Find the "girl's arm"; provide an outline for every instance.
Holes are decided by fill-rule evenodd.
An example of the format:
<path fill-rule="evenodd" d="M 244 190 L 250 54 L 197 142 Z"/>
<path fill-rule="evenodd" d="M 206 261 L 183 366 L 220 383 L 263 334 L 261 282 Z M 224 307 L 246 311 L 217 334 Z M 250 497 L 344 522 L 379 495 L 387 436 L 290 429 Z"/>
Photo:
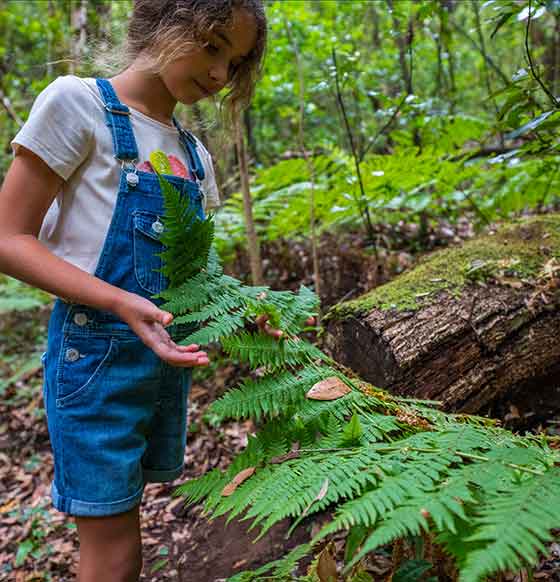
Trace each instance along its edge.
<path fill-rule="evenodd" d="M 206 352 L 198 351 L 198 346 L 177 346 L 163 328 L 171 323 L 173 316 L 159 308 L 147 299 L 114 286 L 88 273 L 51 253 L 37 238 L 45 215 L 63 183 L 62 179 L 40 158 L 21 146 L 8 171 L 0 192 L 0 271 L 55 295 L 77 303 L 112 312 L 128 324 L 144 343 L 160 357 L 172 365 L 188 367 L 209 364 Z"/>

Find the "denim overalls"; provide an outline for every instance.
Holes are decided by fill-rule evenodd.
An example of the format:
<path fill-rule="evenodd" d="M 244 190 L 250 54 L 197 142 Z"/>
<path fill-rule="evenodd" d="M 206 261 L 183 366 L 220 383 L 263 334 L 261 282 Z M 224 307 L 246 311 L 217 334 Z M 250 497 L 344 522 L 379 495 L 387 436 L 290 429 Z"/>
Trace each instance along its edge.
<path fill-rule="evenodd" d="M 145 482 L 171 481 L 182 473 L 186 436 L 187 397 L 191 379 L 191 369 L 169 366 L 142 343 L 130 328 L 113 314 L 57 299 L 49 322 L 47 351 L 43 358 L 45 377 L 43 391 L 49 432 L 54 455 L 55 471 L 51 492 L 54 506 L 60 511 L 79 516 L 99 516 L 116 514 L 129 510 L 140 502 Z M 163 230 L 163 201 L 157 175 L 138 171 L 133 163 L 139 156 L 127 106 L 119 102 L 110 82 L 98 79 L 97 84 L 105 105 L 107 124 L 112 134 L 115 158 L 122 167 L 115 209 L 94 276 L 109 283 L 147 298 L 163 289 L 167 283 L 159 269 L 162 260 L 156 255 L 164 249 L 158 238 Z M 204 169 L 197 152 L 195 139 L 174 120 L 187 157 L 190 174 L 198 181 L 172 176 L 165 176 L 195 207 L 198 216 L 203 217 L 202 194 L 198 182 L 204 178 Z"/>

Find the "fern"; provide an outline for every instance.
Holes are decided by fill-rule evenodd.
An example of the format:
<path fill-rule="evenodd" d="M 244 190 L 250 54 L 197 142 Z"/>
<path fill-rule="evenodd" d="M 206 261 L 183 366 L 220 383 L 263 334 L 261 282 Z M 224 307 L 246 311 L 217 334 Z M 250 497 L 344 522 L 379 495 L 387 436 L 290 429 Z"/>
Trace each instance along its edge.
<path fill-rule="evenodd" d="M 178 331 L 185 325 L 184 343 L 219 341 L 227 353 L 251 366 L 252 376 L 215 403 L 211 410 L 221 418 L 255 418 L 263 424 L 225 472 L 217 469 L 176 489 L 189 504 L 202 502 L 209 515 L 248 519 L 260 538 L 277 522 L 289 516 L 294 528 L 304 517 L 329 509 L 335 516 L 309 543 L 295 549 L 283 559 L 251 572 L 238 573 L 232 580 L 292 580 L 298 562 L 331 534 L 359 529 L 362 542 L 358 552 L 348 556 L 347 572 L 378 546 L 405 537 L 430 531 L 455 559 L 463 582 L 483 581 L 490 574 L 533 562 L 550 537 L 550 529 L 560 526 L 560 506 L 555 503 L 560 493 L 558 454 L 542 439 L 515 436 L 483 418 L 442 413 L 424 402 L 394 397 L 346 373 L 318 348 L 296 335 L 317 307 L 317 298 L 305 287 L 294 293 L 247 286 L 222 272 L 216 253 L 210 248 L 212 221 L 198 221 L 191 215 L 182 198 L 164 186 L 167 209 L 164 259 L 171 286 L 159 296 L 166 301 L 164 307 L 174 313 Z M 305 396 L 312 386 L 335 375 L 350 389 L 343 397 L 327 401 L 310 400 Z M 263 312 L 286 332 L 280 341 L 244 328 Z M 185 248 L 199 249 L 197 257 L 181 252 Z M 240 484 L 235 481 L 242 470 L 246 478 Z M 194 236 L 201 236 L 200 245 L 191 244 Z M 403 570 L 402 579 L 415 575 Z M 193 333 L 191 325 L 203 326 Z"/>
<path fill-rule="evenodd" d="M 163 266 L 161 270 L 168 278 L 172 287 L 176 287 L 200 271 L 208 263 L 208 255 L 214 233 L 212 215 L 204 220 L 196 220 L 196 209 L 191 209 L 189 204 L 185 204 L 184 197 L 170 184 L 160 176 L 159 180 L 164 198 L 165 220 L 165 227 L 161 236 L 161 242 L 167 247 L 161 254 L 163 261 Z"/>
<path fill-rule="evenodd" d="M 484 547 L 471 553 L 464 561 L 461 582 L 474 582 L 493 572 L 506 569 L 518 568 L 525 564 L 535 563 L 539 552 L 547 552 L 543 542 L 551 540 L 550 530 L 559 525 L 557 511 L 551 510 L 557 503 L 560 492 L 560 472 L 556 467 L 541 475 L 534 475 L 510 482 L 503 489 L 496 491 L 487 499 L 487 503 L 476 512 L 473 521 L 474 533 L 466 540 L 472 542 L 482 542 Z"/>
<path fill-rule="evenodd" d="M 212 412 L 223 418 L 243 418 L 252 417 L 259 420 L 262 416 L 275 416 L 282 412 L 287 406 L 301 405 L 305 400 L 305 392 L 314 384 L 332 375 L 332 369 L 327 367 L 312 367 L 295 372 L 290 370 L 281 372 L 277 374 L 269 374 L 258 380 L 247 380 L 238 388 L 230 390 L 225 396 L 212 405 Z"/>

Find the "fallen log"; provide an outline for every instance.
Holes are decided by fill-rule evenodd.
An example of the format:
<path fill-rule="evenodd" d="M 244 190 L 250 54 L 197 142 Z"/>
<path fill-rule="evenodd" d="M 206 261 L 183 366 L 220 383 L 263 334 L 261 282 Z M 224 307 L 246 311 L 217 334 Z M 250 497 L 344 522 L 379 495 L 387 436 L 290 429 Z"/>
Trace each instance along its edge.
<path fill-rule="evenodd" d="M 552 214 L 525 219 L 502 226 L 495 232 L 468 242 L 461 247 L 447 249 L 432 254 L 411 271 L 357 299 L 339 304 L 331 309 L 325 319 L 327 348 L 336 360 L 352 369 L 369 382 L 400 395 L 439 401 L 446 410 L 476 413 L 506 396 L 529 391 L 551 394 L 550 390 L 560 390 L 560 216 Z"/>

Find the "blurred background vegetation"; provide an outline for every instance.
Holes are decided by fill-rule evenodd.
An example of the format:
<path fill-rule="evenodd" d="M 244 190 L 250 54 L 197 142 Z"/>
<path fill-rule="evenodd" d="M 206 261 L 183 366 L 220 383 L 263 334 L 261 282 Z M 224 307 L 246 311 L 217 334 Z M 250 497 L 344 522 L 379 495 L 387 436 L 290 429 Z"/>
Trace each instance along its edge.
<path fill-rule="evenodd" d="M 270 38 L 265 70 L 251 108 L 243 115 L 243 127 L 249 153 L 252 195 L 257 232 L 262 242 L 306 239 L 313 223 L 318 235 L 357 232 L 375 253 L 395 243 L 381 234 L 381 225 L 410 224 L 416 233 L 415 249 L 424 249 L 431 226 L 445 222 L 453 225 L 466 216 L 475 229 L 514 214 L 550 210 L 559 201 L 558 145 L 560 69 L 560 0 L 430 0 L 324 1 L 284 0 L 267 2 Z M 58 75 L 112 75 L 95 64 L 99 51 L 117 51 L 133 4 L 129 1 L 79 0 L 0 1 L 0 177 L 11 161 L 10 140 L 24 121 L 37 94 Z M 224 204 L 218 216 L 218 244 L 226 259 L 242 252 L 246 242 L 234 139 L 218 122 L 217 103 L 204 103 L 180 110 L 180 117 L 204 140 L 213 154 Z"/>
<path fill-rule="evenodd" d="M 377 223 L 415 222 L 423 228 L 442 217 L 452 222 L 468 211 L 478 226 L 525 210 L 543 210 L 556 203 L 559 185 L 557 128 L 560 122 L 558 95 L 560 84 L 560 0 L 523 0 L 434 0 L 322 1 L 286 0 L 267 2 L 271 38 L 264 73 L 252 105 L 243 118 L 250 160 L 255 218 L 261 239 L 296 238 L 308 234 L 310 226 L 309 188 L 313 179 L 315 198 L 315 224 L 318 230 L 355 229 L 374 239 Z M 111 75 L 93 64 L 99 49 L 116 50 L 125 32 L 131 1 L 74 0 L 17 1 L 0 1 L 0 100 L 0 177 L 11 160 L 10 142 L 39 92 L 58 75 L 72 74 L 84 76 Z M 226 255 L 245 242 L 234 142 L 218 124 L 215 104 L 204 103 L 181 111 L 181 116 L 208 145 L 214 156 L 221 192 L 226 201 L 219 217 L 219 247 Z M 303 140 L 298 138 L 300 113 L 303 117 Z"/>

